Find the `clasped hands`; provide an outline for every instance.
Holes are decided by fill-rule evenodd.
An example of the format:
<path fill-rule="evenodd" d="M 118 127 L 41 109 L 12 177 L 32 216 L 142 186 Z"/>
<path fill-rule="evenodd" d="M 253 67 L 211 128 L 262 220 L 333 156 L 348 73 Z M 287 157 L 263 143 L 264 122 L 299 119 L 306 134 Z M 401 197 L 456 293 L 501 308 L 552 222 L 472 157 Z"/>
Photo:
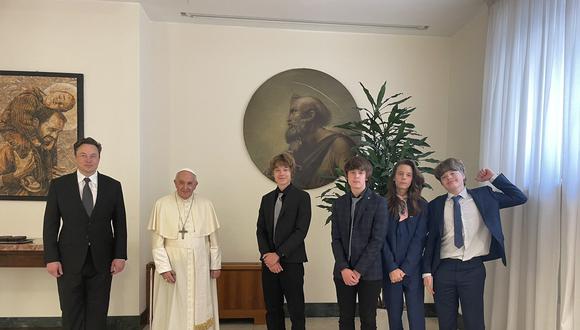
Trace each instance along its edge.
<path fill-rule="evenodd" d="M 399 268 L 397 268 L 389 273 L 389 278 L 392 284 L 397 283 L 403 281 L 405 275 L 406 275 L 404 271 Z"/>
<path fill-rule="evenodd" d="M 278 254 L 274 252 L 268 252 L 270 253 L 265 253 L 262 258 L 262 259 L 264 263 L 272 273 L 277 273 L 275 274 L 282 272 L 283 270 L 282 266 L 280 264 L 280 258 Z"/>
<path fill-rule="evenodd" d="M 344 283 L 348 286 L 353 286 L 357 285 L 361 277 L 361 275 L 358 271 L 349 269 L 350 268 L 346 268 L 341 271 L 341 275 Z"/>

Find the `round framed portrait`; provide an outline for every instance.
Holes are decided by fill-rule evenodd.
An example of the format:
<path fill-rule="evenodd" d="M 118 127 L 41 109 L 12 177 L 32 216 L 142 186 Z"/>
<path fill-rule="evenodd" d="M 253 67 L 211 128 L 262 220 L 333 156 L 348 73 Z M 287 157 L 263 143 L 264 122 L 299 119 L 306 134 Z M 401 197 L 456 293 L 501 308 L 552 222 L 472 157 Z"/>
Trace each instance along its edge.
<path fill-rule="evenodd" d="M 323 72 L 311 69 L 301 68 L 284 71 L 273 76 L 259 86 L 251 98 L 245 112 L 243 127 L 245 145 L 252 160 L 261 173 L 272 179 L 270 168 L 270 160 L 275 156 L 285 152 L 293 156 L 296 164 L 292 178 L 295 185 L 303 189 L 314 189 L 333 182 L 338 176 L 338 169 L 342 169 L 344 164 L 353 154 L 353 147 L 359 144 L 360 138 L 351 136 L 335 126 L 348 122 L 360 120 L 360 115 L 353 97 L 350 93 L 338 80 Z"/>

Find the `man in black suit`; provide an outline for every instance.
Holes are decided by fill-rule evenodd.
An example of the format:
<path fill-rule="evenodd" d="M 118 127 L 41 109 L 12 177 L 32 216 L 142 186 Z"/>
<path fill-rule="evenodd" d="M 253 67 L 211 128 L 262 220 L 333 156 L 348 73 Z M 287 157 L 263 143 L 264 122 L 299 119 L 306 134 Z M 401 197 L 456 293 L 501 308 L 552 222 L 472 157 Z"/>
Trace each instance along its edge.
<path fill-rule="evenodd" d="M 304 280 L 304 270 L 303 263 L 307 261 L 304 240 L 307 234 L 311 219 L 311 203 L 309 194 L 295 187 L 291 182 L 295 167 L 295 162 L 292 156 L 286 152 L 274 157 L 270 163 L 270 172 L 278 187 L 262 197 L 257 224 L 257 239 L 262 262 L 262 283 L 267 313 L 267 329 L 272 330 L 285 329 L 283 305 L 285 296 L 287 302 L 293 330 L 305 329 L 304 294 L 303 288 Z"/>
<path fill-rule="evenodd" d="M 44 243 L 44 257 L 48 273 L 57 278 L 57 282 L 64 329 L 90 329 L 101 330 L 106 329 L 106 323 L 112 276 L 123 271 L 127 254 L 127 241 L 126 218 L 121 183 L 96 171 L 100 158 L 101 144 L 89 137 L 78 140 L 74 145 L 75 159 L 78 171 L 52 180 L 48 193 L 44 219 L 43 239 Z"/>

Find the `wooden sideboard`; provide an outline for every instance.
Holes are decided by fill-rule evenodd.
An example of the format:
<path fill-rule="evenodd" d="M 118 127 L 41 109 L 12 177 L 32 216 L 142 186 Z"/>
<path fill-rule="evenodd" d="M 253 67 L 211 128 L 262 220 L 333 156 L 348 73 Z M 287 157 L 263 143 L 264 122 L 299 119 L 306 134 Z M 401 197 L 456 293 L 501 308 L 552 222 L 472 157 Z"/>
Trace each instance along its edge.
<path fill-rule="evenodd" d="M 34 239 L 32 243 L 20 244 L 0 244 L 0 267 L 45 267 L 43 256 L 43 247 L 41 239 Z"/>
<path fill-rule="evenodd" d="M 221 319 L 237 319 L 242 318 L 253 319 L 255 324 L 265 324 L 265 308 L 261 280 L 261 264 L 250 262 L 231 262 L 229 263 L 222 263 L 222 269 L 221 274 L 217 281 L 218 299 L 219 315 Z M 146 291 L 147 309 L 144 314 L 148 320 L 151 315 L 149 309 L 152 286 L 155 285 L 155 281 L 151 281 L 151 276 L 156 279 L 154 262 L 150 262 L 147 266 L 147 278 Z"/>
<path fill-rule="evenodd" d="M 217 283 L 219 308 L 220 318 L 226 319 L 231 318 L 252 318 L 255 324 L 265 324 L 265 309 L 261 279 L 261 263 L 238 262 L 236 263 L 226 263 L 222 264 L 222 271 Z"/>

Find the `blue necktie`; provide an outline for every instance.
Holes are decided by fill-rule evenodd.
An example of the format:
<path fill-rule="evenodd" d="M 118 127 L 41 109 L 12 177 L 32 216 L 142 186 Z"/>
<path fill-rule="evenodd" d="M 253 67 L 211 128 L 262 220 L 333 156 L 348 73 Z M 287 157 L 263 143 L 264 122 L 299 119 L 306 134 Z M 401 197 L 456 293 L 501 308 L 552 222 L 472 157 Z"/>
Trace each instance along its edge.
<path fill-rule="evenodd" d="M 454 243 L 457 248 L 461 248 L 464 244 L 463 233 L 463 226 L 461 213 L 461 209 L 459 201 L 463 196 L 458 195 L 453 197 L 452 196 L 453 204 L 454 226 Z"/>

